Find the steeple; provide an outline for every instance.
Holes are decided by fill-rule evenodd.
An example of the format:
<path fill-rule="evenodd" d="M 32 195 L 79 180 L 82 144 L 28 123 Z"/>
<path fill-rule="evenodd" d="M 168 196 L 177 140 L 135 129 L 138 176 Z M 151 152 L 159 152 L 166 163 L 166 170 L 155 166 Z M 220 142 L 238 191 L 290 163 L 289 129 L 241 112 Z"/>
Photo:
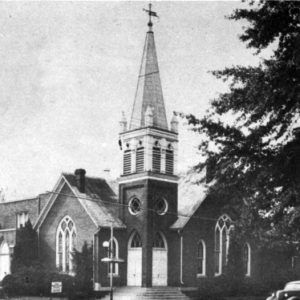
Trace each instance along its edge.
<path fill-rule="evenodd" d="M 152 29 L 153 24 L 151 20 L 151 16 L 157 17 L 157 14 L 151 10 L 151 5 L 150 3 L 149 10 L 144 10 L 149 13 L 149 21 L 148 23 L 149 29 L 146 35 L 145 43 L 142 58 L 138 80 L 137 88 L 134 101 L 129 128 L 129 130 L 140 128 L 147 126 L 145 123 L 145 118 L 148 107 L 152 107 L 153 119 L 153 127 L 156 127 L 160 129 L 168 130 L 168 125 L 166 115 L 164 102 L 159 71 L 153 32 Z"/>
<path fill-rule="evenodd" d="M 158 180 L 165 176 L 165 179 L 177 182 L 176 170 L 177 164 L 178 122 L 174 115 L 169 128 L 167 121 L 158 65 L 153 33 L 152 29 L 153 25 L 151 17 L 158 17 L 156 13 L 151 10 L 151 4 L 149 4 L 149 10 L 145 10 L 149 15 L 148 27 L 149 27 L 146 37 L 140 69 L 137 88 L 131 115 L 128 127 L 126 119 L 123 115 L 120 125 L 119 145 L 123 153 L 123 171 L 121 176 L 128 178 L 133 177 L 132 180 L 137 180 L 137 173 L 141 176 L 149 176 L 153 179 Z"/>

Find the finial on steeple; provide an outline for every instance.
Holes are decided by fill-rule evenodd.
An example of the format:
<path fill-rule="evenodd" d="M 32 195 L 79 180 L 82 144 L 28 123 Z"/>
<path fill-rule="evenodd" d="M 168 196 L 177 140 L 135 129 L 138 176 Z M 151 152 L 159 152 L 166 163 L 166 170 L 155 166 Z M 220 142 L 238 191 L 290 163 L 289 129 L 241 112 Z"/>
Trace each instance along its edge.
<path fill-rule="evenodd" d="M 153 110 L 151 106 L 148 106 L 145 113 L 145 126 L 153 126 Z"/>
<path fill-rule="evenodd" d="M 171 122 L 171 131 L 178 133 L 178 122 L 179 124 L 177 116 L 174 112 L 173 115 Z"/>
<path fill-rule="evenodd" d="M 151 16 L 159 18 L 156 12 L 155 12 L 151 10 L 152 6 L 151 2 L 150 4 L 149 2 L 149 9 L 147 10 L 148 9 L 143 9 L 144 11 L 148 13 L 149 17 L 149 23 L 148 21 L 149 31 L 152 31 L 152 27 L 153 25 L 151 17 L 153 17 Z"/>
<path fill-rule="evenodd" d="M 120 127 L 120 132 L 123 132 L 127 130 L 127 122 L 126 117 L 124 111 L 122 111 L 122 116 L 120 122 L 119 121 Z"/>

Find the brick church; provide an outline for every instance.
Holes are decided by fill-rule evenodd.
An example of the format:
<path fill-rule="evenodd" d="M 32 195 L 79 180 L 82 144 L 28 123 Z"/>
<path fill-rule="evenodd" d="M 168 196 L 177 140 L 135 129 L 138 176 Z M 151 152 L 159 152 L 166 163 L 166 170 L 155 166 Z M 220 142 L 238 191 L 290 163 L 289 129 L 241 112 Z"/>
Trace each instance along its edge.
<path fill-rule="evenodd" d="M 38 233 L 39 241 L 39 253 L 50 270 L 56 270 L 68 274 L 74 274 L 73 269 L 72 252 L 74 248 L 80 251 L 85 241 L 93 245 L 94 265 L 93 281 L 96 290 L 109 285 L 109 273 L 113 272 L 115 286 L 198 286 L 206 278 L 212 278 L 222 274 L 226 265 L 230 240 L 229 235 L 233 227 L 231 215 L 206 196 L 207 185 L 198 186 L 191 184 L 189 179 L 178 177 L 176 169 L 178 152 L 178 121 L 174 115 L 169 125 L 167 120 L 151 20 L 148 25 L 134 102 L 129 121 L 123 115 L 120 125 L 119 143 L 123 160 L 122 172 L 118 180 L 118 188 L 101 178 L 89 177 L 85 170 L 79 168 L 74 173 L 61 173 L 51 193 L 41 194 L 34 198 L 0 203 L 0 282 L 10 271 L 11 256 L 14 250 L 16 230 L 29 219 Z M 245 269 L 245 276 L 252 277 L 255 271 L 255 266 L 251 259 L 253 252 L 250 241 L 244 245 Z M 107 256 L 107 250 L 103 245 L 103 241 L 108 241 L 113 250 L 113 257 L 125 261 L 110 268 L 101 260 Z M 186 196 L 193 199 L 192 203 L 183 211 L 179 209 L 186 200 Z"/>

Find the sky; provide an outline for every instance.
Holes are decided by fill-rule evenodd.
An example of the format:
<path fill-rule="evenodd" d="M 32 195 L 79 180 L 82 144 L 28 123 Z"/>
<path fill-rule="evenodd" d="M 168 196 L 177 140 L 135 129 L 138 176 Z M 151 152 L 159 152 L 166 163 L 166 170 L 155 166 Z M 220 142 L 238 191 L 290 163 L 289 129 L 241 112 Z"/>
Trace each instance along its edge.
<path fill-rule="evenodd" d="M 6 196 L 7 201 L 27 198 L 52 189 L 62 172 L 72 173 L 77 167 L 86 169 L 87 175 L 114 178 L 119 175 L 121 154 L 118 145 L 119 122 L 122 110 L 129 117 L 131 113 L 147 26 L 148 18 L 143 10 L 149 3 L 140 1 L 84 2 L 26 2 L 0 2 L 0 185 Z M 153 26 L 165 104 L 169 122 L 174 111 L 204 116 L 211 100 L 227 89 L 226 84 L 212 76 L 209 71 L 221 69 L 235 65 L 256 65 L 261 58 L 237 39 L 246 23 L 229 20 L 224 17 L 236 8 L 248 5 L 237 1 L 195 1 L 191 2 L 153 1 L 153 9 L 159 16 Z M 183 172 L 195 164 L 199 158 L 197 151 L 199 136 L 190 132 L 189 128 L 181 121 L 179 140 L 178 169 Z M 111 170 L 108 175 L 105 169 Z"/>

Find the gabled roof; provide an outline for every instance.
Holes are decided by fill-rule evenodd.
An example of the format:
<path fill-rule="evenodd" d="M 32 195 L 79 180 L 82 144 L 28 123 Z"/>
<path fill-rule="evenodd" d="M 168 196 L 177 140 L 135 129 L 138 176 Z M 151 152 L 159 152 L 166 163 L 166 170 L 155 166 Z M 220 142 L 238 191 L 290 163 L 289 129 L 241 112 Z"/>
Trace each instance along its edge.
<path fill-rule="evenodd" d="M 208 189 L 214 182 L 208 184 L 204 183 L 205 175 L 206 171 L 205 169 L 200 173 L 195 173 L 197 174 L 192 173 L 188 174 L 182 178 L 179 183 L 178 192 L 178 218 L 175 223 L 171 225 L 170 229 L 180 229 L 184 228 L 189 221 L 193 216 L 206 198 Z"/>
<path fill-rule="evenodd" d="M 168 125 L 166 115 L 164 102 L 159 71 L 153 32 L 149 30 L 146 35 L 145 43 L 143 53 L 138 80 L 137 88 L 129 127 L 129 130 L 140 128 L 145 126 L 145 114 L 148 107 L 152 108 L 153 118 L 153 126 L 163 129 L 168 130 Z"/>
<path fill-rule="evenodd" d="M 64 184 L 67 184 L 76 198 L 90 217 L 96 227 L 109 227 L 113 226 L 115 228 L 126 228 L 123 222 L 118 218 L 117 197 L 105 180 L 101 178 L 85 177 L 85 193 L 80 193 L 77 188 L 76 183 L 76 178 L 74 174 L 63 173 L 59 179 L 54 189 L 51 197 L 48 203 L 43 210 L 35 225 L 35 227 L 41 226 L 52 206 L 56 200 Z"/>

